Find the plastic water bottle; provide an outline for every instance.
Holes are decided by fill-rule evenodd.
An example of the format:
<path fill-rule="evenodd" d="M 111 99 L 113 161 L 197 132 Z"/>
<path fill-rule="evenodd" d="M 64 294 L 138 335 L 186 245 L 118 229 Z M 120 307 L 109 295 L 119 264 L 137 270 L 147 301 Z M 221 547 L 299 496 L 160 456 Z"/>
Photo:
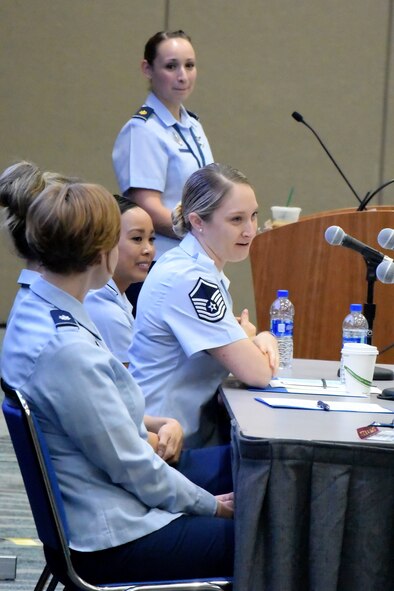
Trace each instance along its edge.
<path fill-rule="evenodd" d="M 277 298 L 272 304 L 270 310 L 270 329 L 272 334 L 277 338 L 279 352 L 280 362 L 279 369 L 288 369 L 292 367 L 293 353 L 293 331 L 294 307 L 288 297 L 288 290 L 277 290 Z"/>
<path fill-rule="evenodd" d="M 362 312 L 362 304 L 350 304 L 350 312 L 344 319 L 342 327 L 342 340 L 343 344 L 348 343 L 367 343 L 367 339 L 369 332 L 368 322 Z M 345 379 L 343 365 L 343 359 L 341 359 L 340 374 L 340 379 L 341 383 L 345 383 Z"/>

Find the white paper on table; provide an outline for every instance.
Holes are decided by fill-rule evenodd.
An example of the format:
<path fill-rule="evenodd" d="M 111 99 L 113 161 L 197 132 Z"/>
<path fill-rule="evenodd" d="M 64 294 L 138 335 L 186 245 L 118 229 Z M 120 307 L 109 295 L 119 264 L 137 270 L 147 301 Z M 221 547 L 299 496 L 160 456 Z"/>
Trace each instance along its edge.
<path fill-rule="evenodd" d="M 274 408 L 285 408 L 309 410 L 316 410 L 326 412 L 328 412 L 318 406 L 317 401 L 308 399 L 282 397 L 280 398 L 271 398 L 255 397 L 256 400 Z M 330 411 L 354 412 L 367 413 L 377 413 L 394 414 L 394 411 L 383 407 L 378 404 L 372 403 L 361 404 L 357 403 L 342 401 L 334 402 L 330 400 L 323 400 L 323 402 L 329 405 Z"/>
<path fill-rule="evenodd" d="M 282 378 L 281 378 L 275 378 L 270 381 L 270 386 L 273 388 L 285 388 L 288 394 L 306 394 L 324 396 L 343 396 L 350 397 L 367 398 L 368 394 L 353 394 L 347 392 L 344 385 L 338 380 L 329 380 L 315 379 Z M 371 393 L 377 394 L 382 392 L 379 388 L 372 386 L 371 389 Z M 321 384 L 325 383 L 326 387 Z"/>
<path fill-rule="evenodd" d="M 376 441 L 384 443 L 389 443 L 393 444 L 394 442 L 394 429 L 388 429 L 386 430 L 381 430 L 377 433 L 364 440 L 367 441 Z"/>

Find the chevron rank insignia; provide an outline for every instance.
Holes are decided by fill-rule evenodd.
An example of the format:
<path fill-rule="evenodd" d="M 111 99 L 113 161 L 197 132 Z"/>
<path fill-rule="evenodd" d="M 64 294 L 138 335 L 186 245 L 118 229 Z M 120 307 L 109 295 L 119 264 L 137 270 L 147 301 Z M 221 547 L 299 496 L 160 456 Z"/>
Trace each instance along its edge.
<path fill-rule="evenodd" d="M 142 106 L 134 115 L 133 118 L 139 118 L 145 121 L 147 121 L 152 114 L 154 113 L 154 109 L 150 107 L 146 106 Z"/>
<path fill-rule="evenodd" d="M 227 308 L 222 293 L 217 285 L 201 278 L 199 278 L 195 286 L 189 295 L 198 317 L 202 320 L 209 322 L 219 322 L 224 316 Z"/>
<path fill-rule="evenodd" d="M 76 321 L 70 313 L 66 311 L 57 309 L 50 310 L 51 315 L 57 329 L 58 328 L 68 326 L 78 327 L 78 323 Z"/>

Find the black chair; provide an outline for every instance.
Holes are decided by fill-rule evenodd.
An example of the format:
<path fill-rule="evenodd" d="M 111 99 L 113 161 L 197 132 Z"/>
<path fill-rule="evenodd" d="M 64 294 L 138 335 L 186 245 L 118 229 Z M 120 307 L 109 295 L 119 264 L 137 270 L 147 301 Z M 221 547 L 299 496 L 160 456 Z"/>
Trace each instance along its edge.
<path fill-rule="evenodd" d="M 37 421 L 20 392 L 10 387 L 1 380 L 1 385 L 5 395 L 2 408 L 23 479 L 40 541 L 42 541 L 47 562 L 37 583 L 34 591 L 43 591 L 47 584 L 47 591 L 54 591 L 59 582 L 66 586 L 67 591 L 210 591 L 220 591 L 224 589 L 231 591 L 232 585 L 231 579 L 225 579 L 149 582 L 126 583 L 93 585 L 83 580 L 76 572 L 72 564 L 68 540 L 68 526 L 62 499 L 57 479 L 43 434 Z"/>

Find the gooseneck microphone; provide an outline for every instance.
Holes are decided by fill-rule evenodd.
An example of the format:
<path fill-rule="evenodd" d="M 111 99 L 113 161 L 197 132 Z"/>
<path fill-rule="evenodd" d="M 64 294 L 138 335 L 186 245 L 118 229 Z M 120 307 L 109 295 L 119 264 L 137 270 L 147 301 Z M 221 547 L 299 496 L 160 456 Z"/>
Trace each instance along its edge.
<path fill-rule="evenodd" d="M 292 114 L 292 116 L 296 121 L 304 124 L 307 128 L 311 130 L 323 148 L 326 153 L 329 157 L 340 174 L 357 199 L 360 205 L 364 202 L 360 198 L 355 190 L 331 154 L 319 136 L 313 128 L 306 122 L 301 114 L 295 111 Z"/>
<path fill-rule="evenodd" d="M 390 250 L 394 250 L 394 229 L 389 228 L 385 228 L 380 231 L 380 232 L 377 239 L 379 244 L 382 248 L 385 248 Z"/>
<path fill-rule="evenodd" d="M 394 179 L 390 179 L 392 180 L 387 181 L 380 186 L 375 190 L 372 193 L 368 192 L 362 201 L 362 202 L 357 210 L 361 210 L 365 209 L 366 205 L 371 201 L 374 196 L 389 185 L 393 183 L 394 183 Z"/>
<path fill-rule="evenodd" d="M 325 238 L 328 243 L 335 246 L 344 246 L 362 254 L 368 262 L 378 265 L 385 259 L 391 260 L 382 253 L 378 251 L 347 234 L 338 226 L 330 226 L 325 233 Z"/>

